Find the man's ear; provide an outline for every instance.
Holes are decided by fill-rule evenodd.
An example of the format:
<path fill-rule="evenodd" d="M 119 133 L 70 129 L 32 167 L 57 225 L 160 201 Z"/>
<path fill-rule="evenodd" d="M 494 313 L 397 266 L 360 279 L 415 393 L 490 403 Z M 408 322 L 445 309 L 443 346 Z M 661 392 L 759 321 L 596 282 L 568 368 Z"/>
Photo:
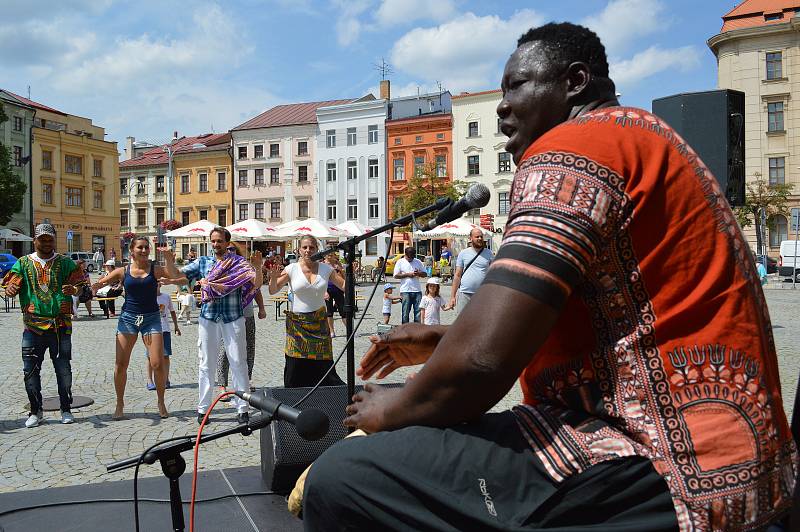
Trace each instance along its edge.
<path fill-rule="evenodd" d="M 575 105 L 583 103 L 583 99 L 591 82 L 592 78 L 591 72 L 589 67 L 586 63 L 580 62 L 573 62 L 567 69 L 565 79 L 568 100 L 570 104 Z"/>

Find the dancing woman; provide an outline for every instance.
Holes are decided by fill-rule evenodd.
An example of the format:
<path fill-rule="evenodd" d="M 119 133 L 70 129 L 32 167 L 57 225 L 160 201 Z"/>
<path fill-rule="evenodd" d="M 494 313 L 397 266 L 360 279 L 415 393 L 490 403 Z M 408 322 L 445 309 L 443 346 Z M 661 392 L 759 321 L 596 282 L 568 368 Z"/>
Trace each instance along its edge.
<path fill-rule="evenodd" d="M 131 261 L 129 266 L 116 269 L 91 286 L 94 291 L 108 285 L 123 282 L 126 296 L 118 322 L 116 341 L 116 355 L 114 377 L 116 396 L 116 407 L 112 418 L 116 420 L 123 418 L 124 398 L 130 356 L 139 334 L 147 349 L 151 367 L 155 377 L 159 414 L 161 418 L 169 417 L 164 401 L 165 379 L 165 367 L 163 363 L 163 345 L 161 317 L 157 301 L 158 287 L 158 279 L 162 277 L 176 278 L 180 275 L 174 266 L 174 252 L 166 248 L 160 248 L 165 261 L 165 267 L 158 266 L 149 259 L 150 243 L 148 237 L 138 236 L 131 241 L 129 246 Z"/>
<path fill-rule="evenodd" d="M 290 264 L 281 271 L 279 266 L 273 266 L 269 273 L 269 294 L 275 294 L 284 286 L 289 284 L 293 293 L 293 302 L 292 311 L 286 311 L 286 332 L 284 382 L 285 387 L 302 387 L 315 385 L 332 365 L 333 353 L 324 297 L 326 293 L 329 279 L 337 288 L 344 290 L 345 280 L 329 264 L 313 262 L 310 257 L 318 251 L 316 238 L 308 235 L 300 238 L 299 257 L 298 262 Z M 322 385 L 338 385 L 343 383 L 333 368 Z"/>

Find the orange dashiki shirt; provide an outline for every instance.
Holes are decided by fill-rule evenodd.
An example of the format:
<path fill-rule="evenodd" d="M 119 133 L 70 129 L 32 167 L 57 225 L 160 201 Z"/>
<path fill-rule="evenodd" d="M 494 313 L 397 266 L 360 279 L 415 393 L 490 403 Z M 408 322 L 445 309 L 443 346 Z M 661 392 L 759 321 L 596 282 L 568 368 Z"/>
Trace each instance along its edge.
<path fill-rule="evenodd" d="M 616 107 L 590 112 L 550 130 L 528 148 L 516 172 L 511 193 L 511 209 L 503 242 L 484 282 L 513 287 L 561 310 L 559 320 L 520 378 L 525 402 L 514 410 L 521 430 L 552 479 L 558 483 L 602 461 L 635 455 L 647 457 L 669 485 L 681 530 L 748 530 L 762 527 L 790 508 L 798 457 L 783 410 L 776 356 L 768 311 L 751 252 L 714 177 L 692 149 L 661 119 L 640 109 Z"/>

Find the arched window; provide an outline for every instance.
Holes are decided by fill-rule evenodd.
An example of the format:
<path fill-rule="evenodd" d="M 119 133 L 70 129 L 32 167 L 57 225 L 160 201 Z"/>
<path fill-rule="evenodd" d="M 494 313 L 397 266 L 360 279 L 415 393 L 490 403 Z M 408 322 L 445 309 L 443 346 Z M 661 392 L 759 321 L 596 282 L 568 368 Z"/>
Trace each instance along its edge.
<path fill-rule="evenodd" d="M 781 241 L 788 239 L 788 224 L 785 216 L 779 214 L 774 216 L 772 223 L 769 229 L 769 244 L 771 248 L 779 248 Z"/>

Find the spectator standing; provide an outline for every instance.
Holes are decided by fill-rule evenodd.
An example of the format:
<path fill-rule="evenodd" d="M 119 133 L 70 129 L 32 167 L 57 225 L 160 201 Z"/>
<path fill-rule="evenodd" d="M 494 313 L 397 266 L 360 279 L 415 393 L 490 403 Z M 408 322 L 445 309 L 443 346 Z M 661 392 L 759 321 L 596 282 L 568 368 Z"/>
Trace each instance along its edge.
<path fill-rule="evenodd" d="M 451 298 L 449 308 L 455 307 L 457 314 L 461 313 L 471 298 L 477 291 L 484 279 L 491 263 L 494 258 L 493 254 L 486 246 L 482 229 L 475 227 L 470 233 L 470 246 L 459 253 L 456 262 L 456 269 L 454 274 Z"/>
<path fill-rule="evenodd" d="M 391 283 L 387 283 L 384 285 L 383 308 L 382 306 L 383 323 L 388 325 L 391 317 L 391 305 L 401 302 L 401 298 L 393 296 L 393 291 L 394 287 Z"/>
<path fill-rule="evenodd" d="M 440 258 L 446 261 L 448 265 L 449 265 L 451 261 L 452 255 L 447 244 L 443 244 L 441 250 Z"/>
<path fill-rule="evenodd" d="M 426 291 L 421 300 L 421 322 L 426 325 L 440 325 L 440 310 L 448 310 L 452 307 L 446 306 L 443 299 L 440 295 L 440 280 L 435 277 L 428 279 L 426 286 Z"/>
<path fill-rule="evenodd" d="M 98 248 L 95 252 L 93 256 L 93 260 L 95 264 L 98 269 L 101 268 L 105 261 L 104 250 L 103 248 Z"/>
<path fill-rule="evenodd" d="M 196 305 L 196 299 L 193 292 L 189 291 L 187 287 L 181 287 L 180 295 L 178 297 L 181 307 L 180 311 L 178 315 L 179 319 L 185 319 L 185 325 L 191 325 L 192 323 L 191 319 L 192 311 Z"/>
<path fill-rule="evenodd" d="M 122 294 L 122 282 L 116 282 L 97 291 L 97 295 L 99 298 L 115 298 Z M 107 316 L 116 317 L 115 307 L 115 303 L 114 299 L 108 301 L 100 300 L 99 303 L 101 308 L 106 315 Z M 104 270 L 100 275 L 101 278 L 113 272 L 115 268 L 115 263 L 113 259 L 110 259 L 104 263 Z"/>
<path fill-rule="evenodd" d="M 404 251 L 404 256 L 396 262 L 393 275 L 395 279 L 401 279 L 400 294 L 402 302 L 401 311 L 401 323 L 408 323 L 410 320 L 409 316 L 413 308 L 413 322 L 419 322 L 419 307 L 422 296 L 420 284 L 418 278 L 426 276 L 424 264 L 417 258 L 414 248 L 409 246 Z"/>
<path fill-rule="evenodd" d="M 84 303 L 89 317 L 93 319 L 94 315 L 92 309 L 92 305 L 91 301 L 93 296 L 91 288 L 91 283 L 89 274 L 86 270 L 86 264 L 84 260 L 80 259 L 76 263 L 81 273 L 82 281 L 82 285 L 78 290 L 77 294 L 72 296 L 73 302 L 73 314 L 76 318 L 78 314 L 79 303 Z"/>
<path fill-rule="evenodd" d="M 114 266 L 116 263 L 116 253 L 115 248 L 112 248 L 109 254 L 109 259 L 114 261 Z"/>
<path fill-rule="evenodd" d="M 345 324 L 344 304 L 345 298 L 343 290 L 338 287 L 333 279 L 329 278 L 325 301 L 327 312 L 327 320 L 331 338 L 336 337 L 335 329 L 334 314 L 336 311 L 340 315 L 344 328 Z M 336 253 L 330 253 L 325 257 L 325 261 L 340 277 L 344 278 L 344 270 Z"/>
<path fill-rule="evenodd" d="M 171 337 L 169 319 L 171 317 L 174 327 L 175 336 L 181 336 L 181 332 L 178 323 L 177 316 L 175 311 L 169 294 L 161 292 L 160 288 L 157 297 L 157 301 L 161 318 L 162 340 L 163 344 L 164 366 L 165 389 L 169 389 L 171 386 L 169 379 L 170 359 L 172 354 L 171 343 Z M 153 371 L 147 351 L 145 351 L 146 362 L 145 366 L 147 381 L 147 389 L 152 391 L 156 389 L 155 380 L 156 382 L 155 372 Z"/>

